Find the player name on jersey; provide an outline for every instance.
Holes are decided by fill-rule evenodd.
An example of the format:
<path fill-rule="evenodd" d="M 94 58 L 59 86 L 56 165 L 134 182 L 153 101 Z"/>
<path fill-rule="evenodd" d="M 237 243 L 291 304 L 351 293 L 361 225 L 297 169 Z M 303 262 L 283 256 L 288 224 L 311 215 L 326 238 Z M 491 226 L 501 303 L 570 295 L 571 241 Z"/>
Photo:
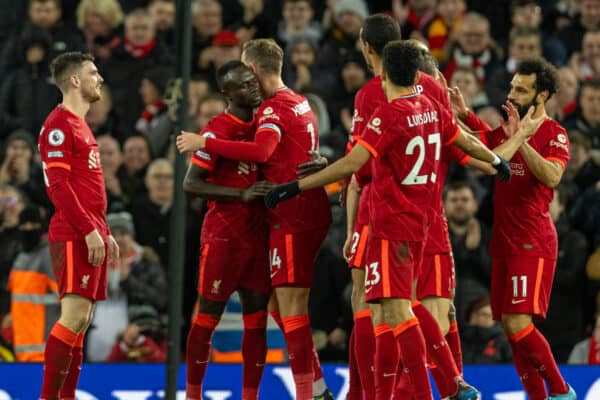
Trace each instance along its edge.
<path fill-rule="evenodd" d="M 423 125 L 430 123 L 435 123 L 439 122 L 438 117 L 437 111 L 427 111 L 423 113 L 411 115 L 406 117 L 407 121 L 409 127 L 413 127 Z"/>

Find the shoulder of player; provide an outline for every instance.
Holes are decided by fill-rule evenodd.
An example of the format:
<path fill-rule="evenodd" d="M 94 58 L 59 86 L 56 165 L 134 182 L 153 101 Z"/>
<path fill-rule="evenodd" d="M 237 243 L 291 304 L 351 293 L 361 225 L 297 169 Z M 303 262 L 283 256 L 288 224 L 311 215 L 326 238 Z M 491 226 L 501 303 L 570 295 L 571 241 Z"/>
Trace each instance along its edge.
<path fill-rule="evenodd" d="M 41 131 L 39 136 L 49 136 L 53 132 L 59 132 L 64 136 L 72 135 L 73 131 L 74 131 L 73 126 L 75 122 L 70 115 L 54 111 L 48 116 L 44 123 Z"/>
<path fill-rule="evenodd" d="M 545 142 L 548 142 L 556 140 L 562 144 L 567 145 L 569 144 L 569 140 L 567 132 L 563 126 L 559 122 L 551 118 L 547 118 L 539 127 L 538 132 Z"/>

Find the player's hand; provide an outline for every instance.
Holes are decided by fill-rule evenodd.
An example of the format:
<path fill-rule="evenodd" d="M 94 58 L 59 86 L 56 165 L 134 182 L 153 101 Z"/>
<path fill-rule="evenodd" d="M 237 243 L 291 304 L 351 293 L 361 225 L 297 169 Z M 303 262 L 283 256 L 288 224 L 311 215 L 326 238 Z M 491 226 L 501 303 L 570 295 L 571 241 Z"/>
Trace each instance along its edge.
<path fill-rule="evenodd" d="M 105 256 L 105 246 L 104 242 L 97 229 L 95 229 L 85 236 L 85 240 L 88 251 L 88 261 L 91 265 L 96 266 L 101 265 L 104 260 Z"/>
<path fill-rule="evenodd" d="M 204 149 L 205 145 L 206 139 L 205 137 L 192 132 L 181 131 L 181 134 L 177 136 L 176 141 L 176 145 L 180 153 L 190 152 L 194 152 L 199 150 Z"/>
<path fill-rule="evenodd" d="M 535 109 L 532 105 L 528 111 L 524 118 L 521 120 L 520 127 L 517 133 L 522 136 L 526 139 L 528 139 L 536 133 L 540 126 L 545 120 L 545 115 L 542 113 L 538 118 L 534 119 L 533 116 Z"/>
<path fill-rule="evenodd" d="M 108 256 L 107 263 L 110 265 L 115 266 L 119 260 L 120 254 L 119 256 L 120 251 L 119 246 L 112 234 L 110 235 L 108 237 Z"/>
<path fill-rule="evenodd" d="M 498 173 L 497 174 L 500 181 L 504 182 L 509 180 L 511 175 L 510 165 L 509 162 L 501 157 L 499 157 L 500 161 L 498 164 L 494 165 L 492 163 L 492 166 L 496 169 Z"/>
<path fill-rule="evenodd" d="M 328 163 L 328 159 L 322 156 L 316 151 L 311 150 L 307 152 L 311 157 L 311 161 L 303 163 L 298 165 L 297 174 L 298 179 L 300 179 L 319 171 L 327 167 Z"/>
<path fill-rule="evenodd" d="M 238 165 L 238 174 L 241 175 L 249 175 L 250 173 L 250 164 L 245 162 L 239 162 Z"/>
<path fill-rule="evenodd" d="M 467 118 L 469 113 L 469 110 L 467 106 L 460 90 L 458 87 L 449 87 L 448 90 L 450 102 L 453 108 L 455 114 L 459 119 L 463 120 Z"/>
<path fill-rule="evenodd" d="M 507 113 L 507 119 L 501 121 L 501 125 L 507 137 L 511 137 L 515 135 L 519 128 L 520 124 L 520 117 L 518 111 L 515 106 L 511 102 L 507 100 L 505 104 L 501 108 Z"/>
<path fill-rule="evenodd" d="M 352 233 L 350 233 L 347 237 L 345 242 L 343 246 L 343 257 L 347 263 L 349 260 L 351 255 L 352 241 Z"/>
<path fill-rule="evenodd" d="M 264 199 L 266 207 L 273 209 L 277 206 L 278 203 L 292 198 L 300 193 L 299 183 L 298 181 L 294 181 L 288 183 L 276 186 L 275 188 L 268 192 Z"/>
<path fill-rule="evenodd" d="M 263 197 L 271 190 L 276 186 L 274 183 L 267 181 L 261 181 L 255 183 L 247 189 L 242 192 L 241 199 L 245 202 L 249 202 L 258 198 Z"/>

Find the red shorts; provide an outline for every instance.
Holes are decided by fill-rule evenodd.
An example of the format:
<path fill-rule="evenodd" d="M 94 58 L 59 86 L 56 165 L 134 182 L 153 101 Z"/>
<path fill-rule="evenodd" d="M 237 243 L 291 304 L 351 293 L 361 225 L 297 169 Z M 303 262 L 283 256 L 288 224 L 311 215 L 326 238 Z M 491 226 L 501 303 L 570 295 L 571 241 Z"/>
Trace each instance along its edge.
<path fill-rule="evenodd" d="M 556 259 L 517 255 L 512 256 L 500 257 L 493 257 L 491 288 L 491 303 L 494 319 L 500 321 L 503 313 L 519 313 L 530 314 L 540 319 L 544 319 L 547 313 L 556 265 Z"/>
<path fill-rule="evenodd" d="M 266 238 L 261 244 L 257 239 L 254 246 L 246 245 L 240 246 L 240 241 L 211 241 L 202 244 L 201 249 L 198 293 L 206 299 L 214 301 L 227 301 L 233 292 L 239 289 L 246 289 L 270 295 L 270 285 L 268 263 L 268 252 Z"/>
<path fill-rule="evenodd" d="M 381 298 L 391 298 L 412 299 L 413 280 L 419 275 L 424 243 L 389 240 L 370 236 L 367 246 L 365 265 L 365 296 L 369 303 Z"/>
<path fill-rule="evenodd" d="M 271 229 L 270 234 L 270 249 L 269 253 L 270 263 L 270 274 L 272 287 L 278 287 L 285 286 L 307 288 L 312 287 L 315 265 L 315 261 L 321 246 L 328 232 L 328 226 L 321 228 L 303 232 L 287 233 L 279 229 Z"/>
<path fill-rule="evenodd" d="M 81 240 L 61 242 L 49 242 L 49 249 L 54 273 L 56 277 L 59 289 L 59 296 L 62 300 L 65 294 L 75 294 L 96 301 L 107 299 L 107 247 L 105 244 L 105 258 L 103 262 L 100 266 L 93 266 L 88 261 L 88 250 L 85 241 Z"/>
<path fill-rule="evenodd" d="M 365 264 L 364 262 L 365 258 L 365 250 L 366 250 L 369 233 L 369 225 L 357 225 L 353 233 L 352 238 L 352 244 L 350 252 L 350 257 L 348 261 L 349 268 L 354 268 L 365 269 Z"/>
<path fill-rule="evenodd" d="M 417 299 L 420 300 L 426 297 L 433 296 L 452 300 L 452 289 L 454 289 L 456 284 L 455 279 L 455 275 L 454 262 L 451 253 L 442 253 L 444 254 L 424 255 L 420 276 L 418 277 L 417 290 Z"/>

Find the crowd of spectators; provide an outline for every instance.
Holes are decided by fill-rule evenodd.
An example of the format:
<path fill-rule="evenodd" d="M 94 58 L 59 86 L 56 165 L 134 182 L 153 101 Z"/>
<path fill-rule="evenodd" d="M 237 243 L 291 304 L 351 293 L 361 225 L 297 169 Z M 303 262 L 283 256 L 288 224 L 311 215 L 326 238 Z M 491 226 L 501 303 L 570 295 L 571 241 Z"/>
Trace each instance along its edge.
<path fill-rule="evenodd" d="M 468 107 L 494 128 L 499 125 L 500 106 L 505 100 L 516 65 L 527 56 L 543 56 L 559 68 L 561 88 L 547 106 L 551 116 L 566 126 L 571 143 L 571 158 L 550 210 L 560 238 L 557 268 L 548 320 L 541 325 L 560 362 L 566 362 L 573 345 L 591 333 L 600 304 L 600 0 L 371 0 L 192 0 L 192 76 L 189 88 L 189 117 L 198 131 L 227 105 L 216 89 L 215 70 L 228 61 L 240 58 L 242 44 L 251 38 L 272 37 L 285 49 L 284 80 L 288 86 L 305 95 L 318 118 L 321 152 L 332 161 L 342 155 L 352 123 L 354 93 L 372 76 L 360 52 L 358 37 L 363 20 L 372 13 L 387 12 L 400 22 L 404 38 L 415 38 L 428 44 L 450 85 L 460 87 Z M 88 350 L 88 359 L 130 360 L 129 349 L 143 344 L 148 349 L 141 361 L 164 358 L 162 327 L 166 314 L 169 228 L 174 181 L 173 160 L 173 114 L 170 101 L 175 58 L 175 0 L 0 0 L 0 180 L 0 345 L 12 343 L 10 275 L 18 256 L 27 251 L 18 217 L 23 209 L 38 208 L 46 226 L 53 209 L 45 193 L 43 172 L 36 149 L 37 136 L 46 115 L 60 102 L 60 94 L 49 75 L 49 61 L 60 52 L 75 50 L 91 52 L 105 81 L 102 100 L 93 104 L 86 118 L 98 140 L 109 202 L 109 222 L 121 247 L 121 258 L 109 275 L 109 300 L 99 307 L 91 334 L 97 337 Z M 489 317 L 490 259 L 486 250 L 492 227 L 493 179 L 454 165 L 444 197 L 458 280 L 456 304 L 470 362 L 507 362 L 510 358 L 501 332 Z M 315 341 L 327 360 L 344 357 L 352 320 L 349 305 L 349 274 L 340 253 L 345 233 L 345 214 L 333 193 L 334 225 L 319 257 L 311 308 Z M 183 319 L 188 321 L 194 307 L 198 257 L 198 241 L 204 207 L 196 198 L 188 201 Z"/>

